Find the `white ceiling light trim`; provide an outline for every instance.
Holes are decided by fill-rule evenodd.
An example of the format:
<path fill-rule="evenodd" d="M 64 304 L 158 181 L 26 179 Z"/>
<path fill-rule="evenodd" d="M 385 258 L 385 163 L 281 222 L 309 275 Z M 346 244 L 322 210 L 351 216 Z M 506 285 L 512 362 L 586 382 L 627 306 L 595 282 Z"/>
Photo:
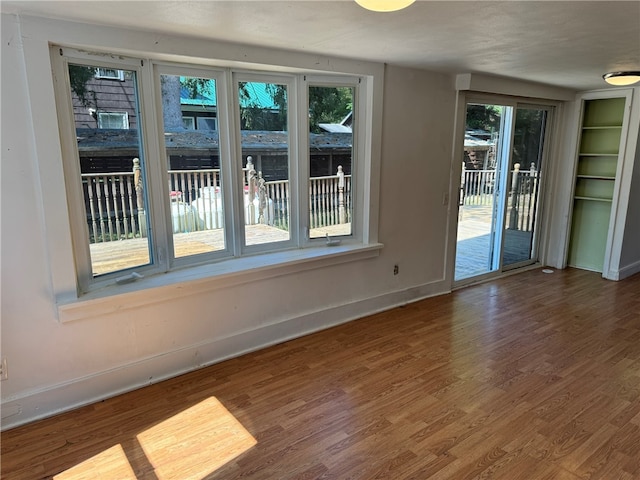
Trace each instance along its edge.
<path fill-rule="evenodd" d="M 634 84 L 640 81 L 640 71 L 628 71 L 624 72 L 610 72 L 603 75 L 603 78 L 608 84 L 616 86 L 626 86 Z"/>
<path fill-rule="evenodd" d="M 390 12 L 400 10 L 406 8 L 416 1 L 414 0 L 355 0 L 360 6 L 364 8 L 372 11 L 381 12 Z"/>

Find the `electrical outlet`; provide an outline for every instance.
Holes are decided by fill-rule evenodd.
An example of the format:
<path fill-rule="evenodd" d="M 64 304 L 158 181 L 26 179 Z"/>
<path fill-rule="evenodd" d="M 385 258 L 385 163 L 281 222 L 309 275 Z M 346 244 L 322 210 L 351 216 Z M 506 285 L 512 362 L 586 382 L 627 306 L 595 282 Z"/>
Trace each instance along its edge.
<path fill-rule="evenodd" d="M 396 265 L 394 265 L 393 272 L 394 275 L 398 275 L 399 273 L 399 267 L 396 263 Z"/>
<path fill-rule="evenodd" d="M 3 358 L 0 367 L 0 380 L 4 380 L 8 379 L 8 375 L 7 362 L 6 358 Z"/>

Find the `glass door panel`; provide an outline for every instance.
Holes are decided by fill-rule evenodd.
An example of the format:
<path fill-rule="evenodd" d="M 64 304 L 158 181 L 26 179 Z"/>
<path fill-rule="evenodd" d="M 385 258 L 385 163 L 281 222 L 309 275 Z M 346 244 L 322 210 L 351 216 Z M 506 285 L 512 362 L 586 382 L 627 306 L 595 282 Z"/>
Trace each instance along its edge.
<path fill-rule="evenodd" d="M 509 142 L 514 107 L 492 104 L 467 104 L 464 155 L 461 181 L 455 273 L 454 279 L 458 281 L 499 270 L 504 220 L 506 173 L 509 157 Z"/>
<path fill-rule="evenodd" d="M 456 282 L 526 265 L 536 261 L 535 242 L 535 231 L 543 154 L 549 109 L 543 107 L 468 103 L 467 110 L 458 222 L 455 271 L 454 278 Z"/>
<path fill-rule="evenodd" d="M 538 196 L 543 155 L 543 148 L 548 111 L 544 109 L 532 108 L 518 108 L 516 112 L 512 151 L 512 157 L 509 175 L 509 192 L 507 200 L 507 216 L 504 229 L 503 268 L 534 260 L 534 231 L 538 201 Z"/>

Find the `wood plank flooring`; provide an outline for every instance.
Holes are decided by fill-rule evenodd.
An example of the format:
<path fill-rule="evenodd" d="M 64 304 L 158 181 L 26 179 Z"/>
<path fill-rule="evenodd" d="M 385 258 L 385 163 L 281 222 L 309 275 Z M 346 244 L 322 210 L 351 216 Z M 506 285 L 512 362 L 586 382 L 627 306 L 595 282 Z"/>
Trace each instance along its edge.
<path fill-rule="evenodd" d="M 377 479 L 640 480 L 640 274 L 620 282 L 604 281 L 599 274 L 570 269 L 549 274 L 534 270 L 398 308 L 240 357 L 84 408 L 2 433 L 2 478 L 7 480 L 51 478 L 62 479 Z"/>

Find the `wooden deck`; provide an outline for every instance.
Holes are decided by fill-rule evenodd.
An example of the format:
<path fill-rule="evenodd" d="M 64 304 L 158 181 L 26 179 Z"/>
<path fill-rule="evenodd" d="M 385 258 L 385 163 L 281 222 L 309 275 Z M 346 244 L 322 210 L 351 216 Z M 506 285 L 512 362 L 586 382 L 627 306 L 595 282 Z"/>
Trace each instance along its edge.
<path fill-rule="evenodd" d="M 137 238 L 128 240 L 100 243 L 90 245 L 94 276 L 121 270 L 146 265 L 150 262 L 148 243 L 148 238 Z M 174 234 L 174 245 L 176 258 L 221 250 L 225 248 L 222 228 L 204 231 Z M 249 245 L 289 240 L 289 235 L 287 231 L 266 225 L 258 224 L 245 226 L 246 240 Z M 332 235 L 345 235 L 350 233 L 351 224 L 342 224 L 310 230 L 312 237 L 323 237 L 327 234 Z"/>
<path fill-rule="evenodd" d="M 468 278 L 488 272 L 492 209 L 491 205 L 473 205 L 461 207 L 458 221 L 456 253 L 455 280 Z M 505 264 L 515 263 L 529 256 L 530 252 L 532 232 L 513 230 L 505 230 L 503 251 Z"/>
<path fill-rule="evenodd" d="M 217 480 L 371 479 L 460 480 L 634 480 L 640 479 L 640 274 L 620 282 L 604 281 L 599 274 L 572 269 L 546 274 L 537 269 L 417 302 L 250 354 L 61 415 L 1 433 L 2 478 L 9 480 L 57 479 Z"/>

